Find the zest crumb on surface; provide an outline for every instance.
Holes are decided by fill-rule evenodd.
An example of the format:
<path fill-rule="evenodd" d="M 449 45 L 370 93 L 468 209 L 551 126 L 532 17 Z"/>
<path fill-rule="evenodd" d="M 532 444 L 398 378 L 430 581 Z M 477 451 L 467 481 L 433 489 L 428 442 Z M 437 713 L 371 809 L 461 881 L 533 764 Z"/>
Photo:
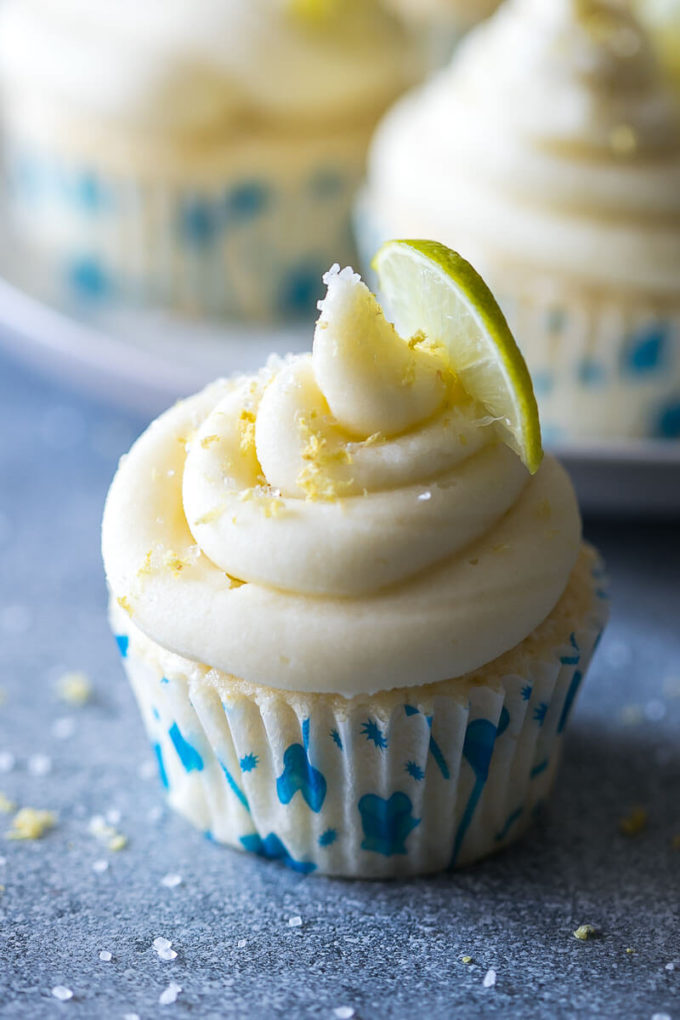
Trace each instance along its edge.
<path fill-rule="evenodd" d="M 630 813 L 619 821 L 619 829 L 622 834 L 628 836 L 633 836 L 637 835 L 647 827 L 648 817 L 647 811 L 643 808 L 638 806 L 632 809 Z"/>
<path fill-rule="evenodd" d="M 56 824 L 56 816 L 54 812 L 27 807 L 21 809 L 12 820 L 12 828 L 7 835 L 9 839 L 22 840 L 34 840 L 40 838 Z"/>
<path fill-rule="evenodd" d="M 573 933 L 573 937 L 581 941 L 586 941 L 594 937 L 598 934 L 597 930 L 593 925 L 587 924 L 579 926 Z"/>

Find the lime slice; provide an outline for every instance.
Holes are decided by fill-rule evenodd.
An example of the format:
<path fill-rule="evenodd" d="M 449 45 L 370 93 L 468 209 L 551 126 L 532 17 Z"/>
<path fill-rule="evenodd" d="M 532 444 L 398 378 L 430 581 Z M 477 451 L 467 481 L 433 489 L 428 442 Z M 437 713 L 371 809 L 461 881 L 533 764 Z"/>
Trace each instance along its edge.
<path fill-rule="evenodd" d="M 428 339 L 443 343 L 449 351 L 452 367 L 466 391 L 496 419 L 504 442 L 515 450 L 532 475 L 538 469 L 543 455 L 538 412 L 529 371 L 502 312 L 487 285 L 470 264 L 458 254 L 440 243 L 426 240 L 393 240 L 384 244 L 374 257 L 372 265 L 378 276 L 382 297 L 400 335 L 407 339 L 421 330 Z"/>

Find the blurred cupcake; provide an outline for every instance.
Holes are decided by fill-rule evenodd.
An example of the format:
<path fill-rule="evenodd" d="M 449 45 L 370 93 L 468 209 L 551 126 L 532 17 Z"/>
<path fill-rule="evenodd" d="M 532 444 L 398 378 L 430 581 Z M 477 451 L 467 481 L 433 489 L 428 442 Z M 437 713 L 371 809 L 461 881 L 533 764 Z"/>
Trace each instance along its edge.
<path fill-rule="evenodd" d="M 183 312 L 241 317 L 288 317 L 313 308 L 321 272 L 337 255 L 352 256 L 348 210 L 363 167 L 369 133 L 386 105 L 412 80 L 412 51 L 403 31 L 372 2 L 328 0 L 74 0 L 5 0 L 0 9 L 0 73 L 10 213 L 19 238 L 41 256 L 39 268 L 58 296 L 160 304 Z"/>
<path fill-rule="evenodd" d="M 666 93 L 646 37 L 625 4 L 597 0 L 511 0 L 464 42 L 449 68 L 398 103 L 379 126 L 369 158 L 368 184 L 357 211 L 358 238 L 366 255 L 385 237 L 436 234 L 478 265 L 496 291 L 532 372 L 547 438 L 680 436 L 680 134 L 672 99 Z"/>
<path fill-rule="evenodd" d="M 172 806 L 215 840 L 282 861 L 295 870 L 373 878 L 431 872 L 467 863 L 502 847 L 522 833 L 550 789 L 558 762 L 563 731 L 606 616 L 601 565 L 581 540 L 578 509 L 568 475 L 549 457 L 532 477 L 508 444 L 499 419 L 461 387 L 460 365 L 450 363 L 449 348 L 418 330 L 408 343 L 398 335 L 356 273 L 335 267 L 324 277 L 329 289 L 316 327 L 313 354 L 274 360 L 258 375 L 218 381 L 157 419 L 123 459 L 108 496 L 103 525 L 103 552 L 111 594 L 111 621 Z M 489 294 L 473 309 L 517 351 Z M 531 389 L 520 357 L 513 370 L 531 416 Z"/>
<path fill-rule="evenodd" d="M 635 7 L 642 21 L 647 25 L 658 52 L 661 64 L 670 76 L 680 96 L 680 0 L 635 0 Z"/>

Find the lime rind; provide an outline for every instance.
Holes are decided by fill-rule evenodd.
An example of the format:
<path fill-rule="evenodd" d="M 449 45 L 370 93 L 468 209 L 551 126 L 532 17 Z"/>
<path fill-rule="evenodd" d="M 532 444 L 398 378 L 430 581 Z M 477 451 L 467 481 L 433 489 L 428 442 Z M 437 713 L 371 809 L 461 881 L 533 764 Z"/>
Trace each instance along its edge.
<path fill-rule="evenodd" d="M 441 243 L 428 240 L 393 240 L 383 244 L 371 263 L 380 281 L 380 288 L 400 334 L 408 338 L 421 329 L 429 338 L 443 342 L 449 350 L 452 367 L 464 388 L 497 420 L 504 441 L 517 453 L 532 474 L 539 468 L 543 456 L 538 410 L 529 371 L 500 307 L 483 279 L 466 259 Z"/>

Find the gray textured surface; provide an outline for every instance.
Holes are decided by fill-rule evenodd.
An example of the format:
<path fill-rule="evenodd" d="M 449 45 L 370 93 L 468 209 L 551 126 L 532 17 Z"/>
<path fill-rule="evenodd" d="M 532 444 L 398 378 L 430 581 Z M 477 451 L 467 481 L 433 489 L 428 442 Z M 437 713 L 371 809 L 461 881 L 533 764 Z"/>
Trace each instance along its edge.
<path fill-rule="evenodd" d="M 160 787 L 149 775 L 145 740 L 106 625 L 97 535 L 102 502 L 118 456 L 144 424 L 88 402 L 30 376 L 0 356 L 0 641 L 2 645 L 0 752 L 12 752 L 17 764 L 0 777 L 0 790 L 20 804 L 59 811 L 59 825 L 39 842 L 2 841 L 0 916 L 0 1016 L 5 1017 L 168 1017 L 327 1017 L 344 1005 L 364 1020 L 466 1017 L 680 1017 L 680 853 L 670 842 L 680 831 L 680 554 L 677 525 L 590 522 L 586 529 L 608 558 L 615 592 L 613 618 L 571 724 L 563 768 L 549 813 L 522 844 L 489 862 L 457 875 L 400 884 L 348 883 L 292 874 L 279 865 L 212 845 L 161 806 Z M 96 691 L 90 705 L 68 707 L 55 696 L 55 679 L 66 669 L 85 669 Z M 129 846 L 110 854 L 87 832 L 90 815 L 117 808 Z M 617 821 L 638 803 L 648 808 L 649 828 L 635 838 L 620 836 Z M 162 962 L 151 946 L 157 935 L 172 939 L 177 959 Z M 600 937 L 582 944 L 571 933 L 585 921 L 599 928 Z M 159 1006 L 159 996 L 172 980 L 183 987 L 174 1005 Z M 28 759 L 37 753 L 51 757 L 50 773 L 34 775 Z M 50 993 L 60 983 L 73 990 L 74 998 L 61 1004 Z M 182 884 L 170 889 L 160 883 L 167 873 L 181 874 Z M 64 729 L 63 718 L 73 719 L 71 737 L 58 739 Z M 489 968 L 497 972 L 495 987 L 482 986 Z M 100 875 L 91 866 L 101 858 L 111 863 Z"/>

